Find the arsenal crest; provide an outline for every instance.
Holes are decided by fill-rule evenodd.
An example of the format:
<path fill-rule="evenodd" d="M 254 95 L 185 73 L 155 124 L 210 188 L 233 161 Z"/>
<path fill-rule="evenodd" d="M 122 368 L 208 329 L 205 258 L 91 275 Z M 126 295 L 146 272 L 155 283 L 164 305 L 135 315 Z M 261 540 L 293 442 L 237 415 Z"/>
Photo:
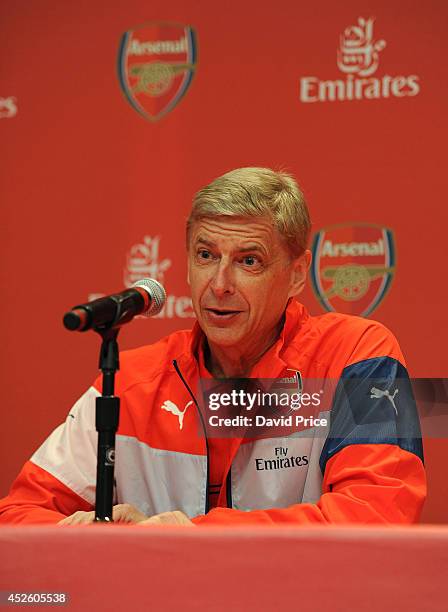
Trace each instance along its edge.
<path fill-rule="evenodd" d="M 358 223 L 337 225 L 325 228 L 315 235 L 312 246 L 313 258 L 311 273 L 312 285 L 318 299 L 325 310 L 364 316 L 368 316 L 380 303 L 390 287 L 395 270 L 395 253 L 393 235 L 390 229 L 371 224 Z"/>
<path fill-rule="evenodd" d="M 121 40 L 118 61 L 118 73 L 121 87 L 128 101 L 135 110 L 148 120 L 156 121 L 172 110 L 183 96 L 191 83 L 196 65 L 196 46 L 194 30 L 189 26 L 172 23 L 147 23 L 125 33 Z"/>

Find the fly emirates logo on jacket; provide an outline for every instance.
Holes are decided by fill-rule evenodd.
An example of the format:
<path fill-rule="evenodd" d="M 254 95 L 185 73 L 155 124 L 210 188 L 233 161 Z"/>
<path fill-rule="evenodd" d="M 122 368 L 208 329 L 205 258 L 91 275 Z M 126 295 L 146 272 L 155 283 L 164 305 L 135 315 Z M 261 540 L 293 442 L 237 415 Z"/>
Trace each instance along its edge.
<path fill-rule="evenodd" d="M 232 482 L 237 483 L 243 481 L 250 485 L 251 491 L 256 484 L 262 488 L 280 472 L 282 480 L 296 479 L 296 482 L 305 481 L 314 447 L 317 459 L 328 430 L 328 409 L 332 397 L 329 382 L 325 393 L 322 379 L 306 380 L 305 387 L 300 372 L 296 371 L 294 376 L 269 379 L 255 378 L 225 379 L 200 378 L 197 400 L 205 435 L 209 439 L 224 438 L 242 441 L 232 463 Z M 183 419 L 182 410 L 165 400 L 161 408 Z M 314 460 L 316 469 L 319 464 Z"/>
<path fill-rule="evenodd" d="M 256 471 L 282 470 L 283 469 L 298 468 L 307 466 L 309 462 L 309 458 L 307 455 L 299 456 L 288 456 L 289 448 L 279 447 L 274 447 L 274 458 L 254 458 Z"/>

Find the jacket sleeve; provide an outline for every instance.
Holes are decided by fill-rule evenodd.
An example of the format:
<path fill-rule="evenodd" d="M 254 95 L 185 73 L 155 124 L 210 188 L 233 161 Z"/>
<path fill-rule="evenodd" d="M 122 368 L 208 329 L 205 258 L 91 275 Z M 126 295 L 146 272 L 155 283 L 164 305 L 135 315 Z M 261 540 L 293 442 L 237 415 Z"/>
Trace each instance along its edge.
<path fill-rule="evenodd" d="M 72 408 L 65 422 L 53 432 L 25 465 L 12 486 L 8 496 L 0 501 L 0 523 L 55 523 L 78 510 L 92 511 L 95 497 L 97 436 L 94 423 L 96 391 L 92 386 Z"/>
<path fill-rule="evenodd" d="M 0 524 L 54 524 L 78 510 L 92 511 L 92 505 L 46 471 L 33 463 L 29 460 L 24 466 L 12 486 L 8 496 L 0 501 Z"/>
<path fill-rule="evenodd" d="M 206 515 L 196 517 L 193 522 L 201 525 L 274 524 L 287 524 L 304 525 L 329 523 L 336 524 L 352 523 L 362 524 L 413 523 L 417 521 L 426 495 L 426 484 L 425 471 L 421 460 L 418 456 L 395 445 L 377 444 L 354 444 L 345 447 L 330 458 L 326 465 L 322 489 L 324 493 L 316 504 L 305 503 L 293 505 L 287 508 L 249 511 L 248 512 L 225 508 L 215 508 Z"/>

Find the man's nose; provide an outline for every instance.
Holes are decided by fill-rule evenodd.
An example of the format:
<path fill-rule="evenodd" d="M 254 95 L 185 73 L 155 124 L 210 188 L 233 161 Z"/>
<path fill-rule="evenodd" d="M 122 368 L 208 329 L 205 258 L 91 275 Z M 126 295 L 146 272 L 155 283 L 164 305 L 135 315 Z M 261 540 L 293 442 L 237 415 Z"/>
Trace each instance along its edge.
<path fill-rule="evenodd" d="M 211 287 L 215 296 L 219 298 L 227 294 L 233 295 L 235 291 L 234 281 L 232 268 L 230 262 L 226 262 L 225 260 L 221 259 L 215 269 L 210 284 Z"/>

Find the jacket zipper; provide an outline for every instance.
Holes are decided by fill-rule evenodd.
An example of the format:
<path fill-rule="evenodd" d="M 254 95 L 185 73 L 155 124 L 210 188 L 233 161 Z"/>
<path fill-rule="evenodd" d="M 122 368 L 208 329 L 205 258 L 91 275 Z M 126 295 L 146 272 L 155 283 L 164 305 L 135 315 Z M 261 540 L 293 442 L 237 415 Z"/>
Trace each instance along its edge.
<path fill-rule="evenodd" d="M 232 508 L 232 501 L 231 480 L 231 465 L 230 467 L 227 475 L 226 482 L 226 500 L 227 506 L 228 508 Z"/>
<path fill-rule="evenodd" d="M 200 419 L 204 435 L 206 448 L 206 489 L 205 512 L 206 515 L 210 510 L 209 503 L 209 447 L 206 428 L 205 425 L 204 418 L 200 409 L 197 401 L 193 393 L 188 384 L 184 378 L 181 372 L 176 360 L 173 360 L 172 362 L 176 372 L 187 390 L 193 401 L 197 409 Z"/>

